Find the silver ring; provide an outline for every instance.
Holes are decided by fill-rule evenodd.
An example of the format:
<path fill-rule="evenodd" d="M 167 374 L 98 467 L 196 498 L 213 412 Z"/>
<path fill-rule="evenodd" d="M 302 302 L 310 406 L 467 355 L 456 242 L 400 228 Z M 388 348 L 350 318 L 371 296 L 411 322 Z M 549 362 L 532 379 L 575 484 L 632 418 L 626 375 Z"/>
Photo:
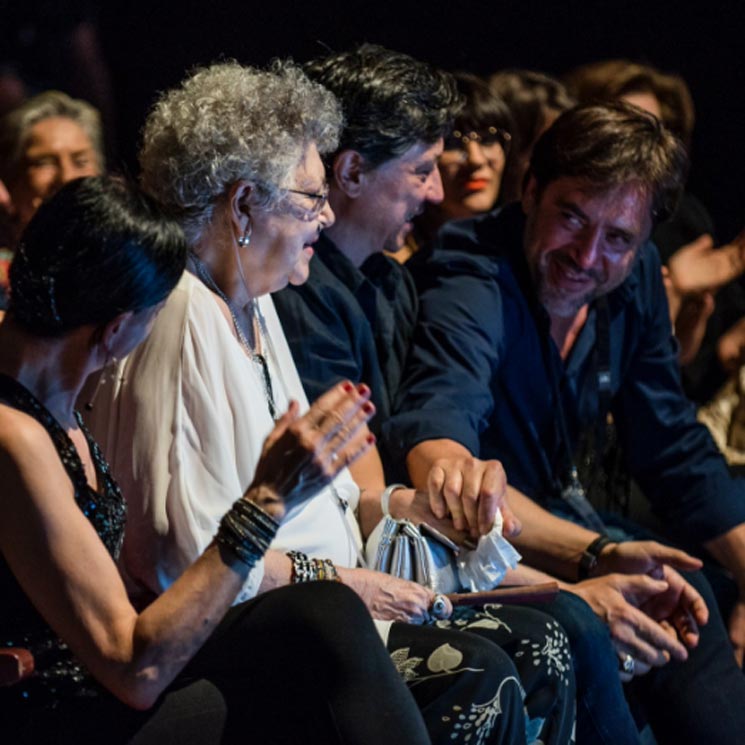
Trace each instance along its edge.
<path fill-rule="evenodd" d="M 331 462 L 334 462 L 338 461 L 339 457 L 338 453 L 334 452 L 333 452 L 330 457 Z"/>
<path fill-rule="evenodd" d="M 432 617 L 438 620 L 444 619 L 448 617 L 447 601 L 445 596 L 441 594 L 436 594 L 432 603 L 430 612 Z"/>
<path fill-rule="evenodd" d="M 635 671 L 635 660 L 631 654 L 625 654 L 619 661 L 620 668 L 622 672 L 627 674 L 633 676 Z"/>

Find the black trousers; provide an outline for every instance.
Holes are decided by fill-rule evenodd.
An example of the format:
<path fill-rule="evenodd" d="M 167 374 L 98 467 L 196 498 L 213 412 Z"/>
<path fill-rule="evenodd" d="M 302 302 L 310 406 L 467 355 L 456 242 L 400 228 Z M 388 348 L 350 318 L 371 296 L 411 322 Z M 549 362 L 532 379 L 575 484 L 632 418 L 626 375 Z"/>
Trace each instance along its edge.
<path fill-rule="evenodd" d="M 673 662 L 633 681 L 629 688 L 630 694 L 638 704 L 650 725 L 659 745 L 697 745 L 704 743 L 723 745 L 739 745 L 745 741 L 745 677 L 735 663 L 725 622 L 721 615 L 711 586 L 702 572 L 685 573 L 685 577 L 702 595 L 709 609 L 709 621 L 701 630 L 699 645 L 689 652 L 689 658 L 684 662 Z"/>
<path fill-rule="evenodd" d="M 303 743 L 379 745 L 385 743 L 412 745 L 430 743 L 419 709 L 391 662 L 364 605 L 354 592 L 338 583 L 320 582 L 278 589 L 230 610 L 202 649 L 154 707 L 146 712 L 135 712 L 108 695 L 81 701 L 66 701 L 55 710 L 37 711 L 18 709 L 10 716 L 4 716 L 0 736 L 3 743 L 18 745 L 213 745 L 238 743 L 256 745 L 296 745 Z"/>

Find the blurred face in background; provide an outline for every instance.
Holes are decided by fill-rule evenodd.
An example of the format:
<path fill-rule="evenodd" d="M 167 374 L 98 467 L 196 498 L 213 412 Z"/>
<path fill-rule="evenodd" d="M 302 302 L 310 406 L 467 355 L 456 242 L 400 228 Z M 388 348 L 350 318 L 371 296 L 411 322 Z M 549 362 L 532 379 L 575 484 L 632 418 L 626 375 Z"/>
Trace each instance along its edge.
<path fill-rule="evenodd" d="M 25 227 L 42 202 L 50 197 L 68 182 L 80 177 L 101 175 L 101 164 L 98 155 L 88 135 L 78 123 L 66 117 L 50 117 L 37 122 L 28 131 L 21 155 L 18 174 L 12 183 L 6 184 L 11 199 L 11 211 L 19 233 Z"/>
<path fill-rule="evenodd" d="M 503 130 L 496 127 L 489 127 L 476 131 L 455 129 L 445 141 L 444 150 L 438 161 L 438 166 L 443 185 L 444 197 L 440 207 L 449 219 L 465 217 L 488 211 L 493 208 L 499 195 L 506 159 L 506 151 L 509 145 L 509 134 Z"/>

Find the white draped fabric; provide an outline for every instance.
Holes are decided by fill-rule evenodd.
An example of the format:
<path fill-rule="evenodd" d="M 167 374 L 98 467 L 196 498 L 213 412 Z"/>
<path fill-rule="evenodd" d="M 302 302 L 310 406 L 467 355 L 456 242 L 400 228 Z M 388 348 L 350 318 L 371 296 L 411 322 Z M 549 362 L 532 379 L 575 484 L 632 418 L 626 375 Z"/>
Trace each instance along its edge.
<path fill-rule="evenodd" d="M 94 435 L 103 448 L 128 503 L 129 512 L 122 560 L 123 572 L 131 590 L 146 588 L 159 594 L 211 543 L 220 519 L 251 482 L 264 440 L 272 427 L 260 366 L 246 355 L 212 292 L 186 271 L 161 312 L 148 339 L 130 355 L 100 387 L 93 412 L 86 416 Z M 355 543 L 361 544 L 358 526 L 348 509 L 346 519 L 331 487 L 288 514 L 271 547 L 282 551 L 293 549 L 330 560 L 341 566 L 355 566 L 357 558 Z M 298 400 L 304 412 L 309 406 L 270 296 L 258 299 L 269 342 L 264 350 L 267 357 L 278 411 L 285 411 L 290 399 Z M 359 498 L 359 490 L 346 469 L 334 481 L 335 490 L 354 510 Z M 263 562 L 253 570 L 236 602 L 255 596 L 263 575 Z"/>

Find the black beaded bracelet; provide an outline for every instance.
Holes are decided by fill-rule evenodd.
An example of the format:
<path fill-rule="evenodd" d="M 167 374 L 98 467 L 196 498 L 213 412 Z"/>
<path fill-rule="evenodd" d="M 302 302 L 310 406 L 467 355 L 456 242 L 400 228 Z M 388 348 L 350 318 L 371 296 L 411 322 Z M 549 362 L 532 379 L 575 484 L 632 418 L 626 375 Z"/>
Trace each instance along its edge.
<path fill-rule="evenodd" d="M 577 574 L 580 581 L 588 578 L 590 574 L 597 566 L 601 552 L 608 544 L 616 542 L 609 537 L 603 534 L 594 539 L 584 550 L 579 559 Z"/>
<path fill-rule="evenodd" d="M 238 559 L 251 568 L 261 559 L 268 549 L 270 544 L 279 528 L 279 523 L 254 503 L 242 498 L 235 502 L 229 511 L 223 516 L 214 540 L 229 549 Z"/>

